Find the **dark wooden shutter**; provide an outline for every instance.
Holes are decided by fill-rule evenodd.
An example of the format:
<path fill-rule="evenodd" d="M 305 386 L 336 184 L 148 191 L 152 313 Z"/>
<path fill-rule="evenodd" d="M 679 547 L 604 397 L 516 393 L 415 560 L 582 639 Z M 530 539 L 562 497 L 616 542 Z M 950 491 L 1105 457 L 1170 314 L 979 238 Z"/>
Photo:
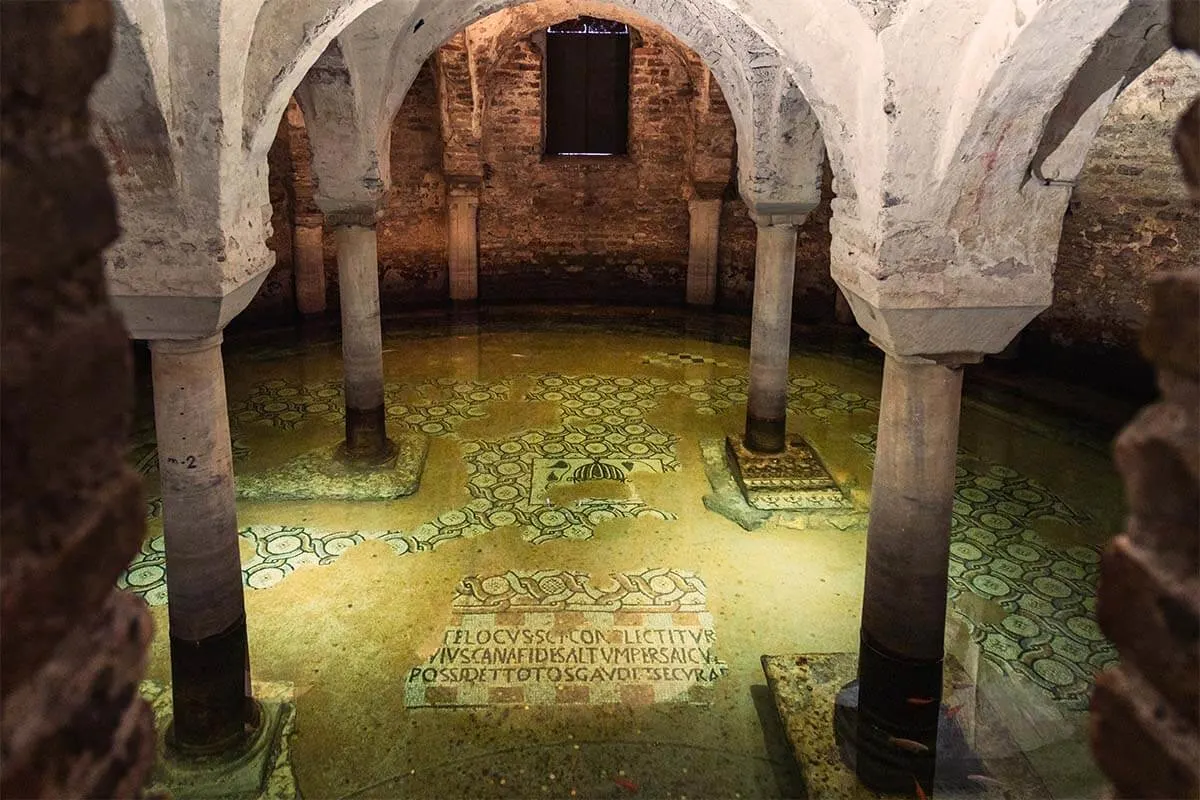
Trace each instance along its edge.
<path fill-rule="evenodd" d="M 587 129 L 587 97 L 585 89 L 587 78 L 588 35 L 572 33 L 552 33 L 547 35 L 546 144 L 547 152 L 552 154 L 588 152 Z"/>
<path fill-rule="evenodd" d="M 546 96 L 546 153 L 553 154 L 591 153 L 624 155 L 627 151 L 628 125 L 630 36 L 626 33 L 595 33 L 550 30 L 547 35 Z"/>
<path fill-rule="evenodd" d="M 587 61 L 586 84 L 587 108 L 587 151 L 593 153 L 622 154 L 627 153 L 628 103 L 629 38 L 625 35 L 587 35 Z"/>

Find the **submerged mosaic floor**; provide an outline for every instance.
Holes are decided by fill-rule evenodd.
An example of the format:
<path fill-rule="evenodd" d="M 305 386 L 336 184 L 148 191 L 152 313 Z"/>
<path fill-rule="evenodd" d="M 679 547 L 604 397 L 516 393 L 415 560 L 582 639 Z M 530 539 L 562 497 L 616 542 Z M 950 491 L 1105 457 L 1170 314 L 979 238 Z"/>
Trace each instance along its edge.
<path fill-rule="evenodd" d="M 404 684 L 407 707 L 451 707 L 484 705 L 585 704 L 705 703 L 704 691 L 729 670 L 714 652 L 716 635 L 703 581 L 693 574 L 660 567 L 635 573 L 616 573 L 600 581 L 578 571 L 548 570 L 465 577 L 451 600 L 453 612 L 438 649 L 423 663 L 413 666 Z"/>
<path fill-rule="evenodd" d="M 1018 674 L 1029 679 L 1074 710 L 1086 710 L 1094 673 L 1116 664 L 1116 650 L 1104 637 L 1095 621 L 1095 589 L 1099 576 L 1100 551 L 1096 546 L 1074 546 L 1064 549 L 1052 548 L 1031 526 L 1038 520 L 1052 520 L 1078 527 L 1087 524 L 1089 517 L 1071 508 L 1045 486 L 1002 465 L 990 463 L 960 450 L 952 518 L 948 596 L 952 606 L 973 596 L 997 605 L 1004 613 L 1000 621 L 967 619 L 984 658 L 1006 674 Z M 855 435 L 855 441 L 873 455 L 876 437 L 867 433 Z"/>
<path fill-rule="evenodd" d="M 677 578 L 694 555 L 719 559 L 725 538 L 832 536 L 861 542 L 862 526 L 769 524 L 751 533 L 734 530 L 702 506 L 703 487 L 685 504 L 669 486 L 704 486 L 700 444 L 739 431 L 747 390 L 745 350 L 663 342 L 622 353 L 624 371 L 604 352 L 556 337 L 552 345 L 574 353 L 574 367 L 526 358 L 515 344 L 490 353 L 454 377 L 429 377 L 429 372 L 390 371 L 385 400 L 390 433 L 427 436 L 432 459 L 454 459 L 453 488 L 437 494 L 446 474 L 427 475 L 417 496 L 390 505 L 352 502 L 314 507 L 242 501 L 243 581 L 250 590 L 284 590 L 297 569 L 334 566 L 362 544 L 381 543 L 408 562 L 449 542 L 483 537 L 555 554 L 532 570 L 482 561 L 412 591 L 438 594 L 444 611 L 453 582 L 469 570 L 478 570 L 454 592 L 448 625 L 417 659 L 391 665 L 392 689 L 410 707 L 492 707 L 688 702 L 696 686 L 621 688 L 598 682 L 585 693 L 551 680 L 532 688 L 514 674 L 467 689 L 460 679 L 452 688 L 409 676 L 445 643 L 445 632 L 475 625 L 502 631 L 634 629 L 649 623 L 613 616 L 627 611 L 590 609 L 591 618 L 555 614 L 580 614 L 581 595 L 552 610 L 499 610 L 486 605 L 523 587 L 577 584 L 598 591 L 631 572 L 595 563 L 582 572 L 567 556 L 638 539 L 638 564 L 669 564 Z M 988 663 L 1031 682 L 1067 711 L 1085 709 L 1093 673 L 1116 659 L 1093 620 L 1099 544 L 1082 534 L 1097 526 L 1089 507 L 1063 495 L 1051 481 L 963 450 L 959 458 L 948 596 Z M 251 354 L 227 354 L 235 470 L 240 478 L 261 474 L 294 453 L 338 438 L 343 419 L 336 370 L 288 370 L 281 350 L 260 347 Z M 816 361 L 792 369 L 788 411 L 841 482 L 849 473 L 857 506 L 865 499 L 879 403 L 870 383 Z M 707 561 L 703 599 L 696 608 L 657 618 L 660 628 L 711 630 L 720 607 L 740 620 L 738 627 L 722 623 L 722 643 L 741 635 L 741 650 L 758 646 L 747 630 L 774 623 L 738 617 L 741 598 L 758 592 L 730 580 L 741 564 L 716 569 Z M 119 583 L 159 608 L 166 603 L 164 544 L 157 524 Z M 819 539 L 808 538 L 797 551 L 817 560 L 809 581 L 844 580 L 854 561 L 832 561 L 824 574 Z M 156 467 L 152 426 L 143 424 L 131 456 L 154 490 Z M 787 614 L 802 623 L 811 612 L 802 601 Z M 161 500 L 151 495 L 147 516 L 161 519 Z M 726 643 L 729 670 L 745 654 Z M 276 459 L 275 442 L 300 443 Z M 718 696 L 733 677 L 708 682 Z M 661 535 L 670 549 L 652 550 Z"/>

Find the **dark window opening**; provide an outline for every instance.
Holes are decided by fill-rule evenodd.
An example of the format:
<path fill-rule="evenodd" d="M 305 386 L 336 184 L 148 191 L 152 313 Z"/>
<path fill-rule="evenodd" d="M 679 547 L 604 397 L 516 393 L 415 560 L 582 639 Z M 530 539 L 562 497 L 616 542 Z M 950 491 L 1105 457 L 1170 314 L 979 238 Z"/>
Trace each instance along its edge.
<path fill-rule="evenodd" d="M 581 17 L 551 26 L 547 31 L 546 41 L 545 150 L 548 155 L 625 155 L 628 150 L 628 126 L 630 31 L 626 24 L 589 17 Z"/>

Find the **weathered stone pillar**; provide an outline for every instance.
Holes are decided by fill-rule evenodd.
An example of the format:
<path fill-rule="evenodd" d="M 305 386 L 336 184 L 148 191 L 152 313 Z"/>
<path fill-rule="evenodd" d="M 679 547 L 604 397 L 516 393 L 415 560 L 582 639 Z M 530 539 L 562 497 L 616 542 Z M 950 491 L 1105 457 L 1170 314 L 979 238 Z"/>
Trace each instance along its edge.
<path fill-rule="evenodd" d="M 886 355 L 868 531 L 859 664 L 858 775 L 867 786 L 911 790 L 911 775 L 928 788 L 932 783 L 941 692 L 950 535 L 960 411 L 962 367 L 947 366 L 924 359 Z M 889 738 L 911 740 L 929 749 L 918 753 L 889 744 Z"/>
<path fill-rule="evenodd" d="M 778 453 L 784 450 L 786 442 L 786 415 L 793 287 L 795 266 L 796 223 L 766 224 L 760 220 L 757 230 L 756 256 L 750 358 L 750 369 L 745 444 L 749 450 L 760 453 Z"/>
<path fill-rule="evenodd" d="M 348 460 L 361 463 L 384 463 L 394 455 L 394 448 L 386 438 L 376 230 L 371 213 L 357 223 L 341 224 L 335 228 L 339 277 L 344 377 L 346 439 L 339 453 Z"/>
<path fill-rule="evenodd" d="M 324 261 L 324 231 L 321 218 L 301 217 L 297 216 L 293 232 L 294 271 L 295 289 L 298 310 L 305 315 L 313 315 L 323 313 L 326 309 L 326 281 Z"/>
<path fill-rule="evenodd" d="M 479 197 L 478 188 L 474 186 L 453 186 L 448 193 L 448 250 L 449 292 L 451 301 L 473 301 L 478 299 L 478 215 Z"/>
<path fill-rule="evenodd" d="M 154 406 L 163 500 L 174 718 L 172 729 L 172 743 L 186 753 L 206 753 L 231 749 L 241 743 L 258 715 L 250 693 L 248 651 L 237 528 L 231 446 L 221 350 L 221 333 L 204 339 L 151 341 Z"/>
<path fill-rule="evenodd" d="M 690 226 L 689 255 L 686 288 L 686 301 L 690 305 L 712 306 L 716 301 L 718 274 L 718 255 L 719 233 L 722 203 L 719 197 L 714 199 L 694 198 L 689 201 Z"/>

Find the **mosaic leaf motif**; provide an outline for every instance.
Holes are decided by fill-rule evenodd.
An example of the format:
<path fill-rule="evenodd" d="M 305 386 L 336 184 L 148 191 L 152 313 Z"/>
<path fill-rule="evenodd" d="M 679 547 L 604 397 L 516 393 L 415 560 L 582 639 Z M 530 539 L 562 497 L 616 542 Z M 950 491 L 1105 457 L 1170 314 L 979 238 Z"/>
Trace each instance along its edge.
<path fill-rule="evenodd" d="M 1089 517 L 1072 509 L 1046 487 L 1002 465 L 992 464 L 960 450 L 952 515 L 948 597 L 952 605 L 968 592 L 998 604 L 1009 615 L 997 623 L 966 619 L 985 659 L 1005 673 L 1025 676 L 1071 709 L 1086 710 L 1094 673 L 1116 663 L 1116 650 L 1104 637 L 1096 623 L 1094 600 L 1099 575 L 1100 549 L 1097 545 L 1053 549 L 1029 526 L 1038 520 L 1053 520 L 1077 527 L 1088 523 Z M 871 454 L 875 453 L 876 435 L 855 434 L 852 439 Z"/>
<path fill-rule="evenodd" d="M 606 579 L 595 579 L 583 572 L 556 570 L 525 572 L 512 571 L 490 576 L 469 576 L 463 579 L 455 591 L 452 607 L 458 613 L 534 612 L 545 611 L 609 612 L 618 611 L 654 613 L 659 612 L 699 612 L 705 610 L 707 588 L 695 573 L 667 568 L 655 568 L 636 573 L 613 573 Z"/>

